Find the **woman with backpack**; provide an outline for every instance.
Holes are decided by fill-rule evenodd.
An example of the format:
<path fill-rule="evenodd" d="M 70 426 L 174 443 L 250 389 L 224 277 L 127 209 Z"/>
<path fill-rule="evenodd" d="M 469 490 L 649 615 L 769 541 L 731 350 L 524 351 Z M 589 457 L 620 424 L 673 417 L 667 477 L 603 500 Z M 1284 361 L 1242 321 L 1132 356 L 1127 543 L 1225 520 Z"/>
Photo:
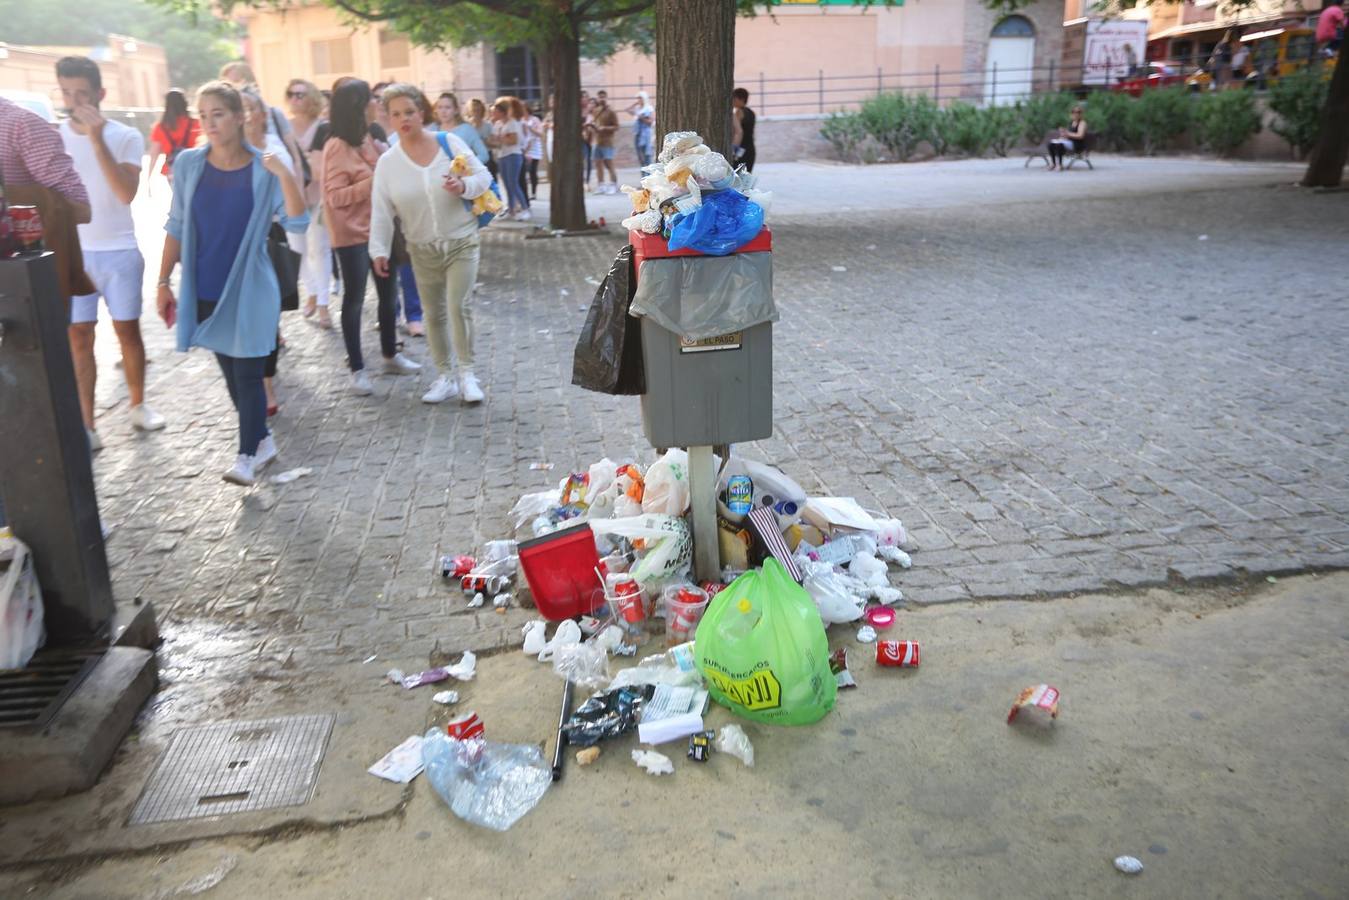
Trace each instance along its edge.
<path fill-rule="evenodd" d="M 399 137 L 398 144 L 378 160 L 374 174 L 369 250 L 376 274 L 389 272 L 394 216 L 399 218 L 422 297 L 428 345 L 439 376 L 422 398 L 425 403 L 439 403 L 457 395 L 467 404 L 481 403 L 485 396 L 473 370 L 472 321 L 469 299 L 477 277 L 480 245 L 477 220 L 470 210 L 471 200 L 490 190 L 491 175 L 466 143 L 453 133 L 425 131 L 422 121 L 423 92 L 409 84 L 393 84 L 386 89 L 381 100 Z M 451 170 L 455 157 L 462 157 L 467 169 L 462 175 Z M 451 344 L 457 363 L 457 374 L 451 358 Z"/>
<path fill-rule="evenodd" d="M 189 115 L 186 98 L 182 91 L 175 88 L 166 93 L 164 103 L 164 111 L 159 122 L 154 125 L 150 137 L 156 149 L 149 170 L 152 174 L 159 165 L 160 158 L 164 160 L 161 172 L 172 185 L 172 166 L 181 152 L 195 146 L 200 136 L 200 126 L 198 121 Z"/>

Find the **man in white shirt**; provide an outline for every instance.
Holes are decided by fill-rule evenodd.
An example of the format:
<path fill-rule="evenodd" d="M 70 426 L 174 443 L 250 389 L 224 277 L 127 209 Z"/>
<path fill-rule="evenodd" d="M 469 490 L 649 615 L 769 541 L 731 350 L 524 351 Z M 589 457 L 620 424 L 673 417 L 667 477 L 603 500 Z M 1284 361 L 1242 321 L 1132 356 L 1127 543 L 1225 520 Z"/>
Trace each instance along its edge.
<path fill-rule="evenodd" d="M 94 427 L 93 408 L 96 379 L 94 345 L 100 295 L 107 304 L 122 351 L 123 368 L 130 400 L 129 418 L 133 427 L 150 432 L 164 428 L 164 418 L 143 403 L 146 357 L 140 329 L 144 261 L 137 244 L 130 205 L 138 188 L 145 142 L 137 129 L 103 118 L 98 106 L 105 95 L 98 65 L 86 57 L 66 57 L 57 62 L 56 73 L 69 118 L 59 126 L 63 143 L 88 191 L 92 213 L 91 222 L 78 226 L 86 272 L 97 289 L 96 293 L 72 298 L 69 336 L 81 406 L 92 449 L 102 448 Z"/>

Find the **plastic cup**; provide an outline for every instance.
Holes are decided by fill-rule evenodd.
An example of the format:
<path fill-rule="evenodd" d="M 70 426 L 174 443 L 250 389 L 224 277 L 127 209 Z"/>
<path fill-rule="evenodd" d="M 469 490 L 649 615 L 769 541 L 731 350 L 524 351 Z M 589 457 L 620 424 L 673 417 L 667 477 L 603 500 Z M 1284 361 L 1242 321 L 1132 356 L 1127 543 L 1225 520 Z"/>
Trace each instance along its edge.
<path fill-rule="evenodd" d="M 674 646 L 692 640 L 698 624 L 706 610 L 710 599 L 706 591 L 692 585 L 676 585 L 667 589 L 664 593 L 667 646 Z"/>

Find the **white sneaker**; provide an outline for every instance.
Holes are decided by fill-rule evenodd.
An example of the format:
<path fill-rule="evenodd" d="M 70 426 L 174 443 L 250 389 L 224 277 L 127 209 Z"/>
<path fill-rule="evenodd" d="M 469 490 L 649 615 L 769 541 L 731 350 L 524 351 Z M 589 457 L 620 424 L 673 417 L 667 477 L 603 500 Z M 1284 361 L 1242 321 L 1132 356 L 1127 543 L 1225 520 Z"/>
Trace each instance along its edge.
<path fill-rule="evenodd" d="M 367 373 L 363 369 L 351 373 L 349 388 L 352 393 L 359 396 L 367 396 L 372 394 L 374 389 Z"/>
<path fill-rule="evenodd" d="M 259 444 L 253 459 L 254 470 L 259 470 L 276 458 L 278 454 L 273 435 L 269 433 L 262 440 Z"/>
<path fill-rule="evenodd" d="M 459 385 L 456 379 L 450 375 L 440 374 L 422 398 L 423 403 L 433 404 L 440 403 L 459 394 Z"/>
<path fill-rule="evenodd" d="M 464 404 L 477 404 L 484 400 L 485 395 L 473 372 L 468 371 L 461 374 L 460 379 L 460 391 Z"/>
<path fill-rule="evenodd" d="M 103 444 L 100 437 L 95 430 L 90 429 L 86 429 L 86 431 L 91 453 L 95 453 L 103 449 Z"/>
<path fill-rule="evenodd" d="M 515 217 L 517 221 L 528 221 L 532 219 L 532 212 L 528 209 L 523 210 Z"/>
<path fill-rule="evenodd" d="M 422 365 L 408 358 L 401 353 L 397 353 L 393 358 L 384 359 L 383 366 L 385 372 L 391 374 L 411 374 L 420 370 Z"/>
<path fill-rule="evenodd" d="M 255 484 L 255 457 L 243 454 L 237 456 L 235 464 L 223 475 L 223 479 L 227 482 L 242 486 L 251 486 Z"/>
<path fill-rule="evenodd" d="M 145 431 L 155 431 L 163 429 L 166 424 L 165 418 L 147 405 L 143 403 L 139 405 L 130 407 L 129 416 L 133 428 Z"/>

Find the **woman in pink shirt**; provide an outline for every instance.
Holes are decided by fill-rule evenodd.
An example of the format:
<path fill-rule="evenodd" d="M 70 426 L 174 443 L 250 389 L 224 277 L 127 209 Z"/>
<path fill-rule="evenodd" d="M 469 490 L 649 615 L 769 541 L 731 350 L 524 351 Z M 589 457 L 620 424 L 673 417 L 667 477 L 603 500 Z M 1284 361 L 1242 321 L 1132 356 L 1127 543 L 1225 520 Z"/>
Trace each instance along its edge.
<path fill-rule="evenodd" d="M 360 79 L 341 79 L 334 85 L 330 114 L 332 135 L 324 145 L 322 164 L 324 214 L 344 281 L 341 323 L 351 373 L 350 390 L 361 397 L 374 393 L 363 363 L 360 322 L 367 281 L 372 273 L 368 248 L 374 167 L 385 147 L 372 140 L 368 128 L 375 116 L 376 101 L 368 84 Z M 374 274 L 378 304 L 377 311 L 384 372 L 392 374 L 413 374 L 422 367 L 397 351 L 394 284 L 391 277 Z"/>

